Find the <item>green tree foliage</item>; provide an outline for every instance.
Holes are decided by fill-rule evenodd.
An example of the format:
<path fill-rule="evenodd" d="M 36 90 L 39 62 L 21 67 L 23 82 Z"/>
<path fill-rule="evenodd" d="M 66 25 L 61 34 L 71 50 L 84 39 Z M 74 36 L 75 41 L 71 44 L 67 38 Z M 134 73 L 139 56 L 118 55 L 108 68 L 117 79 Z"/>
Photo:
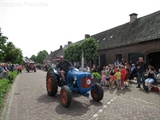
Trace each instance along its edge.
<path fill-rule="evenodd" d="M 21 49 L 15 47 L 15 46 L 12 42 L 8 42 L 5 47 L 4 50 L 4 55 L 3 53 L 4 58 L 4 62 L 18 63 L 21 64 L 23 63 L 23 57 Z"/>
<path fill-rule="evenodd" d="M 72 44 L 68 46 L 64 51 L 64 55 L 65 59 L 67 59 L 72 62 L 76 61 L 80 61 L 78 59 L 79 55 L 77 53 L 78 50 L 75 48 L 79 46 L 78 44 Z"/>
<path fill-rule="evenodd" d="M 30 59 L 36 62 L 36 58 L 38 58 L 34 55 L 32 55 Z"/>
<path fill-rule="evenodd" d="M 4 61 L 4 50 L 6 42 L 8 38 L 5 36 L 0 36 L 0 61 Z M 1 33 L 0 32 L 0 34 L 1 34 Z"/>
<path fill-rule="evenodd" d="M 0 49 L 4 49 L 2 48 L 5 46 L 5 42 L 6 43 L 8 38 L 5 36 L 0 36 Z"/>
<path fill-rule="evenodd" d="M 40 51 L 37 55 L 36 60 L 36 62 L 43 64 L 43 60 L 47 57 L 45 56 L 48 56 L 48 52 L 46 50 L 42 50 L 44 51 Z"/>
<path fill-rule="evenodd" d="M 64 51 L 64 54 L 65 58 L 73 62 L 73 61 L 75 62 L 79 62 L 81 61 L 82 53 L 83 51 L 84 55 L 84 59 L 85 57 L 86 61 L 89 61 L 96 58 L 98 55 L 98 45 L 95 39 L 91 37 L 92 38 L 88 38 L 79 43 L 69 45 Z"/>
<path fill-rule="evenodd" d="M 22 51 L 18 48 L 16 48 L 14 44 L 11 42 L 7 42 L 7 39 L 9 39 L 5 36 L 0 36 L 0 62 L 8 62 L 22 64 L 23 60 L 23 58 Z"/>
<path fill-rule="evenodd" d="M 84 58 L 88 61 L 89 61 L 96 58 L 98 55 L 98 51 L 97 53 L 98 49 L 98 45 L 95 39 L 91 37 L 89 38 L 88 38 L 82 41 L 81 46 L 81 48 L 84 54 Z"/>

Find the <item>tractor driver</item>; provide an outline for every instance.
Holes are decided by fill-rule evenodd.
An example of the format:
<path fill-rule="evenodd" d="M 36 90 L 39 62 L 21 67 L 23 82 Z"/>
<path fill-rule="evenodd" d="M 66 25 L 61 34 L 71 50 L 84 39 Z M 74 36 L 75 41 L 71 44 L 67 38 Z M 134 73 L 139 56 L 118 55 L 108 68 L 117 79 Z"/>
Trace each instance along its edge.
<path fill-rule="evenodd" d="M 56 68 L 57 68 L 59 73 L 60 73 L 61 76 L 63 81 L 65 81 L 65 74 L 68 72 L 69 68 L 73 65 L 67 60 L 63 58 L 65 57 L 61 56 L 60 57 L 60 62 L 57 64 Z"/>

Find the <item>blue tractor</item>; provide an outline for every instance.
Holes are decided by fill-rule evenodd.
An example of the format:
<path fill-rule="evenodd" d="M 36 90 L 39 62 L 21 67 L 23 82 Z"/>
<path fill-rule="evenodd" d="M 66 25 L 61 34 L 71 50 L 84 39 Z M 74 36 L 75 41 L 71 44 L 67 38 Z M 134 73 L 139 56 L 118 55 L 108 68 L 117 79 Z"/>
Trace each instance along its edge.
<path fill-rule="evenodd" d="M 58 87 L 61 87 L 60 96 L 62 105 L 67 108 L 68 107 L 71 105 L 72 97 L 72 92 L 83 95 L 83 96 L 88 97 L 89 97 L 89 93 L 87 92 L 91 91 L 91 95 L 93 99 L 93 100 L 98 102 L 103 99 L 104 92 L 100 84 L 98 83 L 92 83 L 92 77 L 91 73 L 87 72 L 79 71 L 77 68 L 71 67 L 69 71 L 68 71 L 66 75 L 65 84 L 61 79 L 61 77 L 57 70 L 52 68 L 48 70 L 46 78 L 46 82 L 47 92 L 49 96 L 56 96 L 58 91 Z"/>

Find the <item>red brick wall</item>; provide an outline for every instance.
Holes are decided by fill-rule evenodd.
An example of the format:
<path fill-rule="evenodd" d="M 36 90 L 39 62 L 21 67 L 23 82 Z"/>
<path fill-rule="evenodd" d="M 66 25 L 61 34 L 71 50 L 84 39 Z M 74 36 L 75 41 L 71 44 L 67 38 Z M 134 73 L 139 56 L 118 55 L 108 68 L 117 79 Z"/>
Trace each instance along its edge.
<path fill-rule="evenodd" d="M 106 65 L 107 65 L 114 62 L 116 59 L 116 54 L 122 54 L 122 57 L 126 60 L 128 60 L 128 53 L 137 52 L 138 52 L 144 55 L 144 59 L 146 59 L 146 55 L 149 53 L 156 52 L 156 51 L 160 51 L 160 39 L 156 40 L 154 40 L 147 42 L 140 43 L 132 45 L 130 45 L 122 47 L 111 49 L 106 50 L 97 52 L 100 54 L 98 55 L 105 54 L 106 54 Z"/>

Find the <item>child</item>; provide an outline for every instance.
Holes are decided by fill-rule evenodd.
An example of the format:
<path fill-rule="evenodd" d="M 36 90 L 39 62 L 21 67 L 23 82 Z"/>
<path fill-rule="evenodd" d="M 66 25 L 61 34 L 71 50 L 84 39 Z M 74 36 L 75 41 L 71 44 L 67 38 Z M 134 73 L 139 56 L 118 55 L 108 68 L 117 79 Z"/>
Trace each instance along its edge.
<path fill-rule="evenodd" d="M 114 75 L 116 80 L 117 86 L 117 90 L 121 90 L 121 73 L 119 68 L 117 68 L 117 70 L 115 74 Z"/>
<path fill-rule="evenodd" d="M 106 66 L 106 71 L 105 69 L 106 75 L 106 79 L 107 85 L 105 85 L 109 87 L 110 85 L 110 71 L 108 66 Z"/>
<path fill-rule="evenodd" d="M 106 75 L 105 71 L 102 71 L 101 75 L 102 77 L 101 78 L 101 82 L 100 83 L 102 86 L 103 88 L 105 86 L 107 82 L 106 79 Z"/>
<path fill-rule="evenodd" d="M 121 75 L 121 85 L 124 89 L 124 84 L 125 76 L 126 72 L 125 74 L 126 70 L 125 72 L 125 66 L 121 65 L 120 67 L 121 71 L 120 69 Z"/>

